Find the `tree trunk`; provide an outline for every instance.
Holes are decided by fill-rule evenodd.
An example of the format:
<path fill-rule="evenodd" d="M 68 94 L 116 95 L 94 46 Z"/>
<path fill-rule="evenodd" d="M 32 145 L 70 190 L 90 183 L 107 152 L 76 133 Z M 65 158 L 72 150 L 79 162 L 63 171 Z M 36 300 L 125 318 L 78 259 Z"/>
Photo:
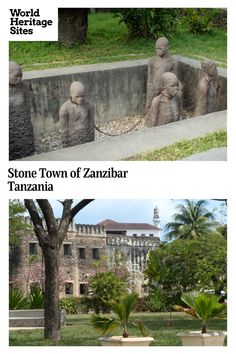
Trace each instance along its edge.
<path fill-rule="evenodd" d="M 62 217 L 59 226 L 54 215 L 52 207 L 47 199 L 37 199 L 37 202 L 43 214 L 46 224 L 46 228 L 43 223 L 43 220 L 38 211 L 37 207 L 32 199 L 25 199 L 25 205 L 29 213 L 34 226 L 34 230 L 43 252 L 45 267 L 45 292 L 44 315 L 45 322 L 44 327 L 44 338 L 56 341 L 60 340 L 60 312 L 59 289 L 59 276 L 60 254 L 60 247 L 64 240 L 70 224 L 76 214 L 94 200 L 91 199 L 85 199 L 80 201 L 72 208 L 73 199 L 65 199 L 63 203 L 62 201 L 63 207 Z"/>
<path fill-rule="evenodd" d="M 58 39 L 60 43 L 65 44 L 70 44 L 68 45 L 82 43 L 86 42 L 87 38 L 88 18 L 88 9 L 84 8 L 59 8 L 58 11 L 59 22 L 58 31 Z"/>
<path fill-rule="evenodd" d="M 60 261 L 59 256 L 59 246 L 54 247 L 56 248 L 46 247 L 43 249 L 45 264 L 45 293 L 44 316 L 45 320 L 44 333 L 44 338 L 56 341 L 60 340 L 60 311 L 59 288 L 59 265 Z"/>
<path fill-rule="evenodd" d="M 204 333 L 202 334 L 207 333 L 207 330 L 205 320 L 204 322 L 203 320 L 202 327 L 202 332 L 200 333 Z"/>

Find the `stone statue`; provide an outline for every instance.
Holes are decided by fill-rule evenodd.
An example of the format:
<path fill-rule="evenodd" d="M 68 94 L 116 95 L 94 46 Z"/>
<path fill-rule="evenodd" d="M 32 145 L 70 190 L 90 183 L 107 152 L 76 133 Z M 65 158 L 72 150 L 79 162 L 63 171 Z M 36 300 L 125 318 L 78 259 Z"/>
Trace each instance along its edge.
<path fill-rule="evenodd" d="M 216 64 L 212 61 L 208 61 L 204 60 L 206 61 L 201 62 L 202 73 L 202 77 L 199 82 L 198 88 L 197 103 L 195 115 L 202 115 L 213 112 L 217 111 L 217 100 L 218 92 L 220 87 L 219 86 L 218 73 Z"/>
<path fill-rule="evenodd" d="M 163 88 L 161 77 L 166 72 L 174 72 L 177 76 L 177 61 L 168 54 L 168 48 L 169 44 L 168 39 L 164 37 L 159 37 L 155 44 L 156 52 L 157 56 L 149 60 L 148 67 L 148 72 L 147 93 L 146 108 L 148 109 L 154 97 L 160 94 Z"/>
<path fill-rule="evenodd" d="M 86 100 L 85 96 L 85 92 L 84 85 L 77 81 L 71 83 L 70 90 L 70 99 L 64 103 L 61 107 L 59 112 L 60 128 L 61 136 L 63 147 L 76 145 L 92 141 L 94 140 L 94 107 L 90 102 Z"/>
<path fill-rule="evenodd" d="M 180 98 L 178 94 L 179 84 L 178 78 L 175 74 L 170 72 L 167 72 L 162 75 L 163 89 L 162 93 L 158 95 L 153 99 L 150 107 L 146 115 L 146 126 L 151 127 L 164 124 L 170 123 L 176 121 L 180 119 Z"/>
<path fill-rule="evenodd" d="M 34 152 L 34 140 L 33 127 L 31 121 L 30 109 L 29 96 L 29 90 L 26 84 L 22 79 L 22 71 L 20 66 L 15 62 L 11 61 L 9 64 L 9 159 L 12 160 L 24 157 L 30 155 Z"/>

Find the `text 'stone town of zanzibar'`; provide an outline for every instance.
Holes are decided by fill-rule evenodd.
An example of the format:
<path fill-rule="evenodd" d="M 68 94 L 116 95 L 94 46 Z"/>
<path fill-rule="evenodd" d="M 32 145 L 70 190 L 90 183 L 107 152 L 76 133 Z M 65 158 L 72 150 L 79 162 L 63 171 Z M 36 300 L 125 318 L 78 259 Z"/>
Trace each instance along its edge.
<path fill-rule="evenodd" d="M 67 170 L 49 170 L 45 168 L 39 168 L 38 171 L 34 170 L 31 171 L 27 170 L 19 170 L 15 168 L 8 168 L 8 179 L 16 178 L 14 179 L 31 178 L 67 178 L 127 178 L 128 172 L 127 170 L 115 170 L 112 166 L 106 170 L 93 170 L 90 168 L 85 167 L 85 168 L 78 167 L 76 170 L 72 170 L 68 172 Z M 43 183 L 18 183 L 14 180 L 9 180 L 8 183 L 9 187 L 9 191 L 53 191 L 53 184 L 49 183 L 46 181 Z"/>

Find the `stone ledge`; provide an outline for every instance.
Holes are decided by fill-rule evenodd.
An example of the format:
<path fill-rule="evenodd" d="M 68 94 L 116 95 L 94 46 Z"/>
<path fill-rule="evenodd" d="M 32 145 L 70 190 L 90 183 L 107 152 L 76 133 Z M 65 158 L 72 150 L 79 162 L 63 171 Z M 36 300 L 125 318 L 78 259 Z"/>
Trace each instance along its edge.
<path fill-rule="evenodd" d="M 154 149 L 159 149 L 185 139 L 192 139 L 203 136 L 221 129 L 226 131 L 227 127 L 227 111 L 221 111 L 197 117 L 168 124 L 146 129 L 128 134 L 80 145 L 37 155 L 30 156 L 20 160 L 27 161 L 109 161 L 120 160 L 139 153 Z"/>
<path fill-rule="evenodd" d="M 34 309 L 30 310 L 10 310 L 9 313 L 9 327 L 43 327 L 44 325 L 44 310 L 42 309 Z M 65 310 L 61 310 L 60 317 L 61 315 L 61 325 L 65 325 L 66 321 L 66 312 Z"/>

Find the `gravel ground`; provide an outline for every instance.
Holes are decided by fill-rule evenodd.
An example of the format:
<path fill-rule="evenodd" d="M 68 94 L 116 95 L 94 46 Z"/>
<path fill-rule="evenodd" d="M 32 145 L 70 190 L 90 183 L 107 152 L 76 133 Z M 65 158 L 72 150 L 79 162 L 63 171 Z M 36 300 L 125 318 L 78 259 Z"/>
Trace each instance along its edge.
<path fill-rule="evenodd" d="M 135 115 L 133 116 L 129 116 L 122 118 L 117 119 L 106 123 L 100 124 L 96 124 L 96 127 L 102 131 L 95 130 L 95 140 L 101 140 L 107 138 L 107 136 L 116 136 L 130 133 L 136 131 L 141 130 L 145 128 L 145 115 Z M 35 153 L 37 154 L 60 149 L 62 148 L 59 132 L 54 132 L 50 134 L 45 134 L 35 139 Z M 189 118 L 193 115 L 186 112 L 187 111 L 182 111 L 181 115 L 183 119 Z"/>
<path fill-rule="evenodd" d="M 145 126 L 145 121 L 144 116 L 142 116 L 134 115 L 136 116 L 126 117 L 122 119 L 118 119 L 102 124 L 96 124 L 96 125 L 101 131 L 105 133 L 105 134 L 102 133 L 96 129 L 95 130 L 95 140 L 99 140 L 103 139 L 107 137 L 107 133 L 109 135 L 116 135 L 114 136 L 120 135 L 127 134 L 131 132 L 140 130 L 144 128 Z"/>

